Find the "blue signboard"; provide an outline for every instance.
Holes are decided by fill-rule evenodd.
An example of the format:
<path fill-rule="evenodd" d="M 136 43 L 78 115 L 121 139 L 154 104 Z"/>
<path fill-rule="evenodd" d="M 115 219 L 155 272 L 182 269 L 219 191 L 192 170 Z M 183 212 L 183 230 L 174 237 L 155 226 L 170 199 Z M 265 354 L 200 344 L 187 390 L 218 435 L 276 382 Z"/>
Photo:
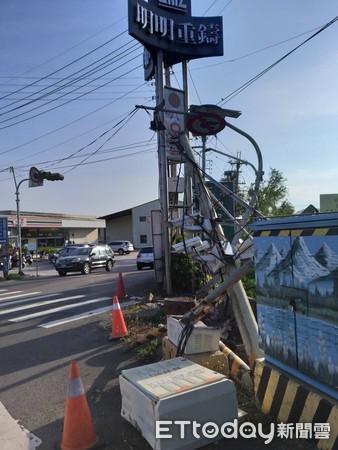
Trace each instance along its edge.
<path fill-rule="evenodd" d="M 7 218 L 2 218 L 4 217 L 0 218 L 0 244 L 7 244 L 8 240 L 8 222 Z"/>

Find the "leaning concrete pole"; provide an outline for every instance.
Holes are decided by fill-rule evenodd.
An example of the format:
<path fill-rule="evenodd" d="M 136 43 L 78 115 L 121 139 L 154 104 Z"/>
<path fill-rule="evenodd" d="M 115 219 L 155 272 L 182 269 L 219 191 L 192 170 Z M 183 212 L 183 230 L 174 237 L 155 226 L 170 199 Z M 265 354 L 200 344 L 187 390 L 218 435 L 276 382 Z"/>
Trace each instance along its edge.
<path fill-rule="evenodd" d="M 230 264 L 224 261 L 225 266 L 222 274 L 224 282 L 216 289 L 215 298 L 212 291 L 206 298 L 210 301 L 216 300 L 219 296 L 228 292 L 231 300 L 232 309 L 236 319 L 250 364 L 251 366 L 257 358 L 262 356 L 262 351 L 259 347 L 258 336 L 258 327 L 250 304 L 241 280 L 237 278 L 236 273 L 237 271 L 241 272 L 241 268 L 236 268 L 235 264 Z M 190 143 L 185 133 L 181 133 L 178 137 L 183 148 L 187 159 L 187 164 L 194 165 L 194 180 L 195 188 L 198 192 L 201 210 L 204 217 L 213 219 L 218 218 L 212 204 L 211 197 L 208 189 L 203 180 L 203 176 L 197 166 Z M 215 229 L 215 242 L 225 240 L 221 225 L 216 222 Z M 231 282 L 233 277 L 236 281 L 233 285 Z M 242 271 L 245 275 L 246 270 Z"/>
<path fill-rule="evenodd" d="M 164 264 L 163 270 L 164 276 L 164 290 L 169 297 L 172 293 L 172 290 L 170 264 L 170 247 L 168 221 L 169 213 L 168 198 L 167 161 L 165 141 L 165 134 L 164 130 L 158 130 L 158 150 L 159 172 L 159 185 L 162 226 L 162 249 Z M 164 68 L 163 57 L 163 53 L 160 49 L 157 53 L 156 70 L 156 84 L 157 104 L 163 104 L 163 91 L 164 87 L 163 82 Z M 158 116 L 161 122 L 164 123 L 164 115 L 163 110 L 159 109 Z"/>

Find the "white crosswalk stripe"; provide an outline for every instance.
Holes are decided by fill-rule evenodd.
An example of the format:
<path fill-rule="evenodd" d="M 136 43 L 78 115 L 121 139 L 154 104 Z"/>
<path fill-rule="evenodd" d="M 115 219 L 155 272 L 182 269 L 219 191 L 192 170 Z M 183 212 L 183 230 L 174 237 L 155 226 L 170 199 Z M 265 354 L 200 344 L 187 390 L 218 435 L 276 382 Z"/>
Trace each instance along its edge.
<path fill-rule="evenodd" d="M 78 301 L 80 299 L 84 299 L 87 295 L 62 296 L 62 292 L 58 292 L 44 295 L 37 291 L 35 292 L 12 291 L 5 289 L 0 289 L 0 317 L 14 323 L 18 323 L 31 320 L 38 318 L 57 314 L 59 318 L 45 323 L 39 323 L 37 326 L 41 328 L 49 328 L 104 313 L 113 309 L 113 303 L 95 309 L 91 309 L 75 314 L 68 315 L 64 317 L 60 317 L 63 311 L 66 311 L 81 307 L 84 308 L 88 305 L 94 305 L 103 302 L 112 301 L 112 297 L 98 297 L 93 299 Z M 6 318 L 7 316 L 26 311 L 27 314 Z M 72 302 L 65 305 L 57 306 L 53 308 L 47 308 L 51 305 L 60 304 L 65 302 Z M 34 312 L 38 308 L 40 309 Z"/>
<path fill-rule="evenodd" d="M 42 311 L 19 317 L 14 318 L 9 320 L 11 322 L 20 322 L 28 320 L 33 318 L 40 317 L 47 315 L 51 313 L 62 311 L 79 307 L 84 305 L 96 303 L 104 301 L 109 299 L 109 297 L 101 297 L 101 298 L 90 300 L 69 305 L 62 306 L 57 308 L 53 308 L 48 310 Z"/>
<path fill-rule="evenodd" d="M 2 305 L 2 301 L 7 300 L 8 300 L 21 297 L 27 297 L 27 295 L 33 295 L 40 294 L 40 292 L 31 292 L 28 294 L 26 293 L 18 295 L 10 295 L 6 297 L 0 299 L 0 306 Z"/>
<path fill-rule="evenodd" d="M 60 325 L 66 323 L 74 321 L 93 316 L 107 312 L 111 311 L 113 309 L 113 305 L 108 306 L 100 308 L 83 313 L 80 314 L 76 316 L 72 316 L 67 318 L 45 323 L 45 324 L 39 325 L 37 326 L 44 328 L 49 328 Z M 130 306 L 139 303 L 135 301 L 129 301 L 127 302 L 121 306 L 121 310 L 124 307 Z"/>
<path fill-rule="evenodd" d="M 0 311 L 0 315 L 4 315 L 9 314 L 13 312 L 25 310 L 40 306 L 58 303 L 70 300 L 74 300 L 76 299 L 86 297 L 83 295 L 76 295 L 78 296 L 64 297 L 59 299 L 42 301 L 42 302 L 35 303 L 23 306 L 19 306 L 14 308 L 11 308 Z"/>
<path fill-rule="evenodd" d="M 62 319 L 49 322 L 39 325 L 38 326 L 42 328 L 49 328 L 71 322 L 79 320 L 107 312 L 113 309 L 113 305 L 108 306 L 100 308 L 82 313 L 81 313 L 77 315 Z"/>
<path fill-rule="evenodd" d="M 16 305 L 14 304 L 20 304 L 41 299 L 53 297 L 57 295 L 61 295 L 61 293 L 53 293 L 51 294 L 44 295 L 42 296 L 30 297 L 26 299 L 17 300 L 4 303 L 0 303 L 0 307 Z"/>

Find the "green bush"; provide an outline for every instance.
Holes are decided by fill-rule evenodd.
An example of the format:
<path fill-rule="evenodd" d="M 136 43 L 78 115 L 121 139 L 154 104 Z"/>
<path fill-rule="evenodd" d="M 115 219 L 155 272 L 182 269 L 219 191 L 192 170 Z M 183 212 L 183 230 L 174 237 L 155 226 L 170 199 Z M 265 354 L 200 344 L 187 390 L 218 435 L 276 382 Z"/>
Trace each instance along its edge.
<path fill-rule="evenodd" d="M 58 250 L 58 248 L 49 246 L 51 247 L 38 247 L 38 254 L 40 254 L 40 255 L 44 252 L 45 255 L 50 255 L 54 253 Z"/>
<path fill-rule="evenodd" d="M 174 294 L 185 294 L 189 295 L 193 294 L 206 283 L 206 276 L 201 267 L 201 265 L 195 262 L 190 259 L 185 255 L 180 253 L 173 253 L 171 256 L 171 269 L 172 289 Z"/>
<path fill-rule="evenodd" d="M 243 286 L 246 292 L 249 297 L 254 298 L 256 297 L 255 292 L 255 274 L 254 270 L 251 270 L 246 276 L 242 278 L 242 280 Z"/>

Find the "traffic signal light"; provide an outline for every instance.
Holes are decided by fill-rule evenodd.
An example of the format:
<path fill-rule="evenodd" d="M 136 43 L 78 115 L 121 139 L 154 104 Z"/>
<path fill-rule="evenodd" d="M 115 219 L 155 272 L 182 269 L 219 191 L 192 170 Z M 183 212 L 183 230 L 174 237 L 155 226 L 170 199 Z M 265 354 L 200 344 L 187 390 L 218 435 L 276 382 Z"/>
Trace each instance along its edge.
<path fill-rule="evenodd" d="M 49 181 L 60 181 L 64 180 L 64 176 L 62 174 L 58 173 L 54 173 L 42 171 L 38 170 L 32 174 L 32 177 L 34 181 L 40 181 L 45 179 Z"/>

